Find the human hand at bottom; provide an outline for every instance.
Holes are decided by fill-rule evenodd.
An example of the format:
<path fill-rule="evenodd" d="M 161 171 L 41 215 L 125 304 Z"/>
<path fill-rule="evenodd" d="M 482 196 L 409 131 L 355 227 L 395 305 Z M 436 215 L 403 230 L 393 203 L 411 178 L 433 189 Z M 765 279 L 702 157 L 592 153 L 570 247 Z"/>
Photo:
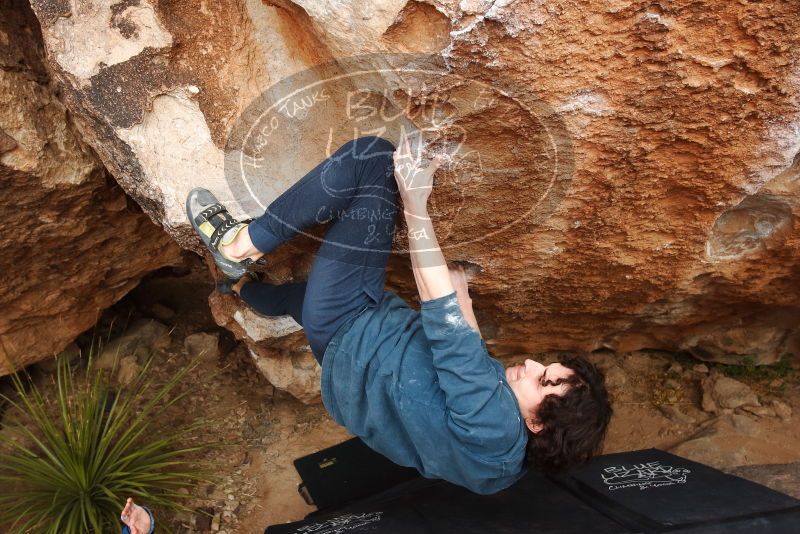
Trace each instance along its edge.
<path fill-rule="evenodd" d="M 149 534 L 151 527 L 150 520 L 150 516 L 144 508 L 135 504 L 132 498 L 128 498 L 125 506 L 121 514 L 121 519 L 124 524 L 128 526 L 131 534 Z"/>

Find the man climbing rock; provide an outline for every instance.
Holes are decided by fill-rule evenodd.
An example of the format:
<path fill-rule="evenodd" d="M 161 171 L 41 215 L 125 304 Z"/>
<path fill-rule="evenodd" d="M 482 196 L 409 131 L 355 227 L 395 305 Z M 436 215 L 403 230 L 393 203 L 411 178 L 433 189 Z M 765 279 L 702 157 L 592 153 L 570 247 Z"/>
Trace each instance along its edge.
<path fill-rule="evenodd" d="M 397 151 L 390 141 L 377 137 L 362 137 L 346 143 L 271 203 L 264 214 L 253 221 L 236 221 L 207 189 L 194 189 L 187 198 L 187 216 L 225 275 L 238 281 L 228 286 L 256 311 L 268 317 L 289 314 L 303 327 L 315 356 L 322 367 L 322 399 L 334 420 L 395 463 L 416 468 L 424 477 L 444 479 L 481 494 L 498 492 L 521 478 L 528 463 L 544 471 L 556 471 L 590 458 L 601 446 L 611 413 L 602 375 L 588 362 L 575 356 L 546 366 L 532 360 L 506 369 L 488 354 L 474 315 L 463 269 L 448 267 L 437 240 L 427 207 L 439 158 L 422 167 L 421 139 L 414 143 L 403 133 Z M 320 222 L 319 213 L 333 220 L 317 253 L 307 281 L 276 285 L 260 282 L 245 274 L 249 265 L 304 230 Z M 410 256 L 420 299 L 420 312 L 410 308 L 396 293 L 383 289 L 398 207 L 398 193 L 408 228 Z"/>

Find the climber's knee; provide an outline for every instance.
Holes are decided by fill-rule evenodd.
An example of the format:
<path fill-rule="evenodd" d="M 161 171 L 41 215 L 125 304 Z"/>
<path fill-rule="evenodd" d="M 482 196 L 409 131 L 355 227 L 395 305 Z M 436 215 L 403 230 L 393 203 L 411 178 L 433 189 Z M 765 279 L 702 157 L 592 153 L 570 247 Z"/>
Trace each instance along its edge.
<path fill-rule="evenodd" d="M 386 157 L 391 159 L 395 150 L 395 145 L 390 141 L 382 137 L 374 136 L 363 136 L 348 142 L 354 153 L 358 157 Z"/>

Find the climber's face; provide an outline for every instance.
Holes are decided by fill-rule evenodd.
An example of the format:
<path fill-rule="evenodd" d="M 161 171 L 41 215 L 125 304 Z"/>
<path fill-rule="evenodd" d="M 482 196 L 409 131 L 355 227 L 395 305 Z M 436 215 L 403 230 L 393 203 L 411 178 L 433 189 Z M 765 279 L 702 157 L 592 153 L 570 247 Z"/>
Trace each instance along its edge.
<path fill-rule="evenodd" d="M 554 363 L 546 366 L 527 358 L 523 364 L 507 368 L 505 374 L 508 382 L 517 399 L 521 412 L 529 429 L 534 433 L 539 432 L 542 428 L 536 418 L 536 413 L 544 398 L 548 395 L 564 395 L 570 386 L 559 382 L 572 376 L 573 370 L 559 363 Z"/>

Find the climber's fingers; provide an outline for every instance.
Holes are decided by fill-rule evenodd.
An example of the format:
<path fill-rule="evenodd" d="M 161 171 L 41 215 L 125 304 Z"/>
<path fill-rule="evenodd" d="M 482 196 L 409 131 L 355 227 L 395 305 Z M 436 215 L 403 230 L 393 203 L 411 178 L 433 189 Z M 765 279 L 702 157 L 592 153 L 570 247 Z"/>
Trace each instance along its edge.
<path fill-rule="evenodd" d="M 433 188 L 433 175 L 440 166 L 444 159 L 441 155 L 437 155 L 424 167 L 421 152 L 424 141 L 421 134 L 415 133 L 414 143 L 410 140 L 405 128 L 401 126 L 401 139 L 394 154 L 395 174 L 399 181 L 399 186 L 406 190 L 414 189 Z"/>
<path fill-rule="evenodd" d="M 127 522 L 127 518 L 129 518 L 132 513 L 133 502 L 133 498 L 128 498 L 124 507 L 121 513 L 122 520 Z"/>
<path fill-rule="evenodd" d="M 438 154 L 431 160 L 431 162 L 427 170 L 432 174 L 440 167 L 442 162 L 443 162 L 444 158 L 442 155 Z"/>

